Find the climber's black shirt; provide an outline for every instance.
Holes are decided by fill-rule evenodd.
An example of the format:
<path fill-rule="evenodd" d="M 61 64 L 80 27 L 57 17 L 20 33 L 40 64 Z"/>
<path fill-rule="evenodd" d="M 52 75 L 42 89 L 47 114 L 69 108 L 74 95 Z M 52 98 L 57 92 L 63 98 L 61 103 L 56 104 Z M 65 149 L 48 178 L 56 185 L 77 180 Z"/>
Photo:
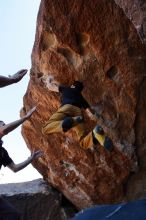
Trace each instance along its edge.
<path fill-rule="evenodd" d="M 71 105 L 77 106 L 77 107 L 86 109 L 86 108 L 90 107 L 88 103 L 84 98 L 79 90 L 75 88 L 65 87 L 67 86 L 60 85 L 59 87 L 59 91 L 62 95 L 61 101 L 62 105 L 70 104 Z"/>
<path fill-rule="evenodd" d="M 5 148 L 2 147 L 3 142 L 0 138 L 0 170 L 2 166 L 2 165 L 6 167 L 7 166 L 13 162 L 13 160 L 9 157 L 8 153 Z"/>

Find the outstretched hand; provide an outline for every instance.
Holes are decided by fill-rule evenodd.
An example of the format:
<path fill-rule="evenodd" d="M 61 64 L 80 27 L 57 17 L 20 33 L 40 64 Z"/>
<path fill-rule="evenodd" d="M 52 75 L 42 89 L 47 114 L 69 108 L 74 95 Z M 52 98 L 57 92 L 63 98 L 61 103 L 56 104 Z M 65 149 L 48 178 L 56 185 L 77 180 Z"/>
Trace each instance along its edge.
<path fill-rule="evenodd" d="M 16 83 L 20 81 L 24 76 L 27 72 L 27 69 L 23 69 L 14 74 L 8 77 L 11 79 Z"/>
<path fill-rule="evenodd" d="M 39 150 L 37 151 L 33 151 L 31 155 L 32 160 L 33 159 L 36 159 L 42 156 L 43 156 L 43 151 Z"/>
<path fill-rule="evenodd" d="M 30 118 L 33 113 L 36 109 L 36 105 L 35 108 L 34 106 L 31 110 L 30 109 L 24 117 L 26 119 Z"/>

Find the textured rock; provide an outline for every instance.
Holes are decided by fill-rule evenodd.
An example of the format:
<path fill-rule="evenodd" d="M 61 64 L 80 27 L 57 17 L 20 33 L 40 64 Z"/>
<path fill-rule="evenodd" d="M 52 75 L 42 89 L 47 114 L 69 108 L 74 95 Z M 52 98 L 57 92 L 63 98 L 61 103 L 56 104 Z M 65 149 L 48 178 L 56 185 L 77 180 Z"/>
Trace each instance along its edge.
<path fill-rule="evenodd" d="M 146 93 L 145 79 L 146 57 L 146 50 L 135 28 L 129 19 L 125 15 L 122 9 L 112 0 L 96 0 L 92 1 L 82 0 L 42 0 L 39 12 L 36 35 L 32 56 L 32 67 L 28 89 L 24 97 L 24 107 L 22 113 L 23 114 L 34 105 L 38 105 L 37 110 L 28 122 L 23 125 L 22 133 L 29 149 L 42 149 L 45 155 L 33 164 L 48 182 L 60 191 L 74 204 L 79 208 L 83 208 L 94 204 L 111 203 L 122 201 L 126 195 L 123 190 L 123 186 L 128 179 L 131 169 L 135 163 L 134 145 L 136 146 L 138 158 L 140 162 L 141 170 L 145 165 L 145 158 L 144 154 L 146 138 L 145 131 L 146 123 L 145 114 L 146 106 L 144 98 Z M 61 84 L 70 85 L 76 79 L 83 81 L 85 86 L 83 94 L 90 103 L 98 107 L 102 105 L 102 110 L 103 120 L 97 120 L 97 123 L 102 125 L 109 136 L 113 139 L 115 147 L 114 151 L 110 154 L 100 146 L 95 151 L 81 149 L 79 145 L 74 131 L 71 131 L 66 134 L 54 134 L 47 137 L 43 136 L 41 132 L 41 127 L 56 110 L 59 106 L 59 95 L 48 91 L 40 79 L 43 76 L 50 75 L 50 72 Z M 95 125 L 85 114 L 87 132 L 91 130 Z M 129 187 L 126 188 L 128 194 Z"/>
<path fill-rule="evenodd" d="M 73 216 L 75 212 L 75 208 L 70 206 L 70 212 L 69 210 L 69 206 L 64 207 L 61 206 L 61 194 L 53 189 L 45 183 L 42 179 L 21 183 L 9 184 L 1 184 L 0 187 L 0 194 L 15 207 L 21 214 L 21 220 L 66 220 Z"/>
<path fill-rule="evenodd" d="M 115 0 L 115 1 L 124 11 L 131 21 L 132 21 L 136 28 L 138 32 L 142 42 L 145 43 L 146 43 L 146 1 L 144 0 Z"/>

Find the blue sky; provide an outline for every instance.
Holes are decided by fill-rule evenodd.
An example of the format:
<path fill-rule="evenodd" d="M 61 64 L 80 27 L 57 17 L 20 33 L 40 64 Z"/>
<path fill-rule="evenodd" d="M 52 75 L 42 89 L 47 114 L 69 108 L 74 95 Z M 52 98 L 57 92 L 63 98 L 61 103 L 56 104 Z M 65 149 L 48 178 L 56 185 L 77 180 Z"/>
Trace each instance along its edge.
<path fill-rule="evenodd" d="M 31 54 L 34 41 L 35 37 L 36 25 L 37 14 L 39 8 L 40 0 L 4 0 L 0 2 L 0 75 L 4 75 L 7 76 L 15 73 L 19 70 L 24 68 L 29 70 L 31 67 Z M 20 83 L 3 88 L 0 89 L 0 119 L 8 123 L 13 121 L 19 119 L 20 111 L 23 105 L 23 96 L 26 91 L 29 79 L 29 72 Z M 25 160 L 30 154 L 30 153 L 25 144 L 21 135 L 21 126 L 14 131 L 9 134 L 3 138 L 4 143 L 4 147 L 8 150 L 9 154 L 16 164 Z M 30 165 L 28 167 L 18 173 L 14 173 L 7 168 L 2 168 L 0 171 L 0 183 L 14 182 L 18 182 L 30 180 L 41 177 L 37 171 Z"/>

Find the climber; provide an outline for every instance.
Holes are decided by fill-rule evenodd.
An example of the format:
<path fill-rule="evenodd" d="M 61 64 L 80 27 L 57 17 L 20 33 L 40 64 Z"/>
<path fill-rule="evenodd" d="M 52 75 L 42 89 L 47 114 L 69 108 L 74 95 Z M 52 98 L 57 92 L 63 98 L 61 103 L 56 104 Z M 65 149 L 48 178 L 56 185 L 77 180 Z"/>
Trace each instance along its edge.
<path fill-rule="evenodd" d="M 23 169 L 27 166 L 35 159 L 43 155 L 41 151 L 33 151 L 30 157 L 24 161 L 18 164 L 15 164 L 11 158 L 10 158 L 8 153 L 5 148 L 2 147 L 3 141 L 2 142 L 2 137 L 6 135 L 15 129 L 24 122 L 29 119 L 34 111 L 35 111 L 36 107 L 34 107 L 24 116 L 20 119 L 8 124 L 6 124 L 2 121 L 0 121 L 0 170 L 2 165 L 6 167 L 6 166 L 14 172 L 17 172 Z M 16 220 L 20 219 L 18 211 L 10 204 L 4 199 L 1 196 L 0 199 L 0 219 L 15 220 Z"/>
<path fill-rule="evenodd" d="M 88 115 L 91 119 L 95 119 L 95 109 L 89 105 L 87 101 L 84 98 L 81 93 L 83 89 L 83 83 L 79 81 L 74 81 L 73 85 L 69 87 L 64 86 L 59 84 L 58 82 L 54 80 L 52 76 L 50 76 L 46 78 L 42 78 L 42 80 L 50 91 L 59 92 L 62 94 L 62 104 L 55 114 L 53 114 L 43 127 L 42 130 L 43 134 L 47 135 L 52 133 L 59 132 L 66 132 L 70 129 L 74 127 L 74 128 L 76 132 L 81 146 L 85 149 L 91 148 L 92 147 L 96 144 L 98 143 L 103 146 L 108 150 L 110 151 L 112 149 L 113 145 L 111 139 L 106 136 L 105 135 L 103 130 L 101 126 L 97 125 L 87 136 L 85 136 L 85 132 L 84 121 L 82 113 L 82 109 L 85 109 Z"/>
<path fill-rule="evenodd" d="M 1 76 L 0 74 L 0 88 L 3 87 L 10 85 L 14 83 L 16 83 L 20 81 L 27 72 L 27 70 L 25 69 L 23 69 L 19 71 L 13 75 L 9 76 L 10 77 Z"/>

